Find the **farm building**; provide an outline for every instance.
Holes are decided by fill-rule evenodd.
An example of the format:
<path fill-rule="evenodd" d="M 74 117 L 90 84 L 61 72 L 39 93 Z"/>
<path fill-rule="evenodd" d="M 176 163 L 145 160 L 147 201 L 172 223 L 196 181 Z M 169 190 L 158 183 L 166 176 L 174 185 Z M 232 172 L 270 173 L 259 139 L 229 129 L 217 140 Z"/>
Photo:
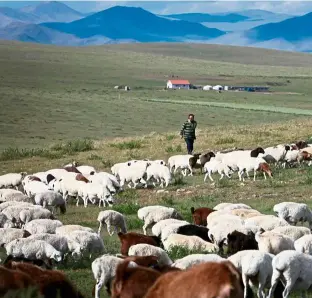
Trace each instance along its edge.
<path fill-rule="evenodd" d="M 167 83 L 167 88 L 170 89 L 190 89 L 190 82 L 187 80 L 168 80 Z"/>
<path fill-rule="evenodd" d="M 216 85 L 212 87 L 213 90 L 217 90 L 218 91 L 223 90 L 223 87 L 220 85 Z"/>
<path fill-rule="evenodd" d="M 205 85 L 203 88 L 203 90 L 207 91 L 208 90 L 212 90 L 212 86 L 210 85 Z"/>

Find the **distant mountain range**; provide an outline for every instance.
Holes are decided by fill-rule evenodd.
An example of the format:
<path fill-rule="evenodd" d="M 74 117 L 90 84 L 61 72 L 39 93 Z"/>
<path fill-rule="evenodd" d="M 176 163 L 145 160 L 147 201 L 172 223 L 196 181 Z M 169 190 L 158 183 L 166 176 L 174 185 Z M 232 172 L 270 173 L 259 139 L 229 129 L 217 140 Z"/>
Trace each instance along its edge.
<path fill-rule="evenodd" d="M 181 14 L 177 14 L 165 15 L 165 17 L 182 20 L 186 21 L 199 23 L 210 22 L 218 22 L 235 23 L 244 21 L 249 19 L 249 17 L 234 13 L 227 14 L 223 15 L 217 15 L 202 13 L 185 13 Z"/>
<path fill-rule="evenodd" d="M 197 42 L 260 47 L 299 51 L 312 51 L 312 32 L 310 28 L 312 23 L 312 12 L 302 16 L 292 16 L 260 10 L 248 10 L 231 13 L 218 14 L 198 13 L 189 13 L 165 15 L 156 15 L 139 7 L 117 6 L 98 12 L 87 15 L 77 11 L 60 2 L 55 1 L 49 2 L 47 1 L 17 9 L 0 7 L 0 39 L 13 40 L 60 45 L 97 45 L 111 43 L 144 42 Z"/>

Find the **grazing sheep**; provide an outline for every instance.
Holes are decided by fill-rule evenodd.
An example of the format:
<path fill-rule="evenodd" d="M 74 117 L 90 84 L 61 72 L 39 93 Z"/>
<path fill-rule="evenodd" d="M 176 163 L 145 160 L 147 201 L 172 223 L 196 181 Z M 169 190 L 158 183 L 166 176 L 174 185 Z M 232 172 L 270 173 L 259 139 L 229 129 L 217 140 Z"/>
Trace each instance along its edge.
<path fill-rule="evenodd" d="M 18 225 L 15 218 L 11 218 L 9 219 L 6 214 L 0 213 L 0 228 L 14 228 Z"/>
<path fill-rule="evenodd" d="M 244 285 L 244 298 L 246 298 L 249 284 L 253 287 L 257 289 L 257 294 L 258 298 L 265 298 L 266 296 L 264 290 L 270 287 L 270 280 L 272 276 L 272 260 L 274 256 L 271 254 L 263 252 L 256 250 L 248 250 L 244 251 L 240 251 L 233 255 L 227 259 L 241 272 Z"/>
<path fill-rule="evenodd" d="M 147 168 L 150 164 L 150 163 L 143 161 L 138 161 L 132 164 L 129 162 L 125 164 L 119 168 L 119 173 L 118 173 L 120 180 L 120 186 L 123 187 L 126 182 L 128 182 L 128 187 L 132 189 L 131 182 L 132 182 L 134 189 L 139 184 L 137 183 L 141 183 L 145 186 L 146 185 L 146 181 L 144 178 Z"/>
<path fill-rule="evenodd" d="M 59 220 L 43 219 L 37 219 L 31 221 L 26 224 L 25 223 L 24 229 L 31 233 L 32 234 L 37 234 L 48 233 L 53 234 L 55 233 L 57 228 L 62 226 L 63 225 Z"/>
<path fill-rule="evenodd" d="M 12 241 L 19 238 L 26 238 L 30 236 L 30 233 L 27 231 L 22 229 L 12 228 L 0 228 L 0 247 L 2 247 Z"/>
<path fill-rule="evenodd" d="M 180 221 L 178 222 L 174 222 L 169 224 L 162 229 L 160 238 L 161 238 L 162 241 L 164 241 L 172 234 L 176 234 L 176 233 L 179 228 L 180 227 L 185 225 L 189 225 L 189 222 L 185 221 Z"/>
<path fill-rule="evenodd" d="M 242 219 L 245 219 L 253 217 L 262 215 L 259 211 L 252 209 L 234 209 L 229 211 L 230 214 L 238 216 Z"/>
<path fill-rule="evenodd" d="M 156 163 L 152 163 L 147 169 L 146 171 L 147 177 L 146 181 L 148 182 L 152 180 L 153 179 L 154 180 L 153 183 L 154 187 L 156 187 L 155 180 L 160 183 L 160 187 L 163 188 L 165 183 L 165 187 L 169 187 L 168 186 L 171 180 L 171 174 L 169 169 L 167 166 L 158 164 Z M 147 188 L 147 183 L 146 186 Z"/>
<path fill-rule="evenodd" d="M 215 154 L 211 151 L 204 154 L 202 154 L 199 156 L 199 160 L 197 160 L 197 162 L 200 166 L 201 174 L 202 172 L 202 170 L 205 164 L 210 161 L 214 156 L 215 158 Z"/>
<path fill-rule="evenodd" d="M 19 238 L 12 241 L 4 245 L 7 255 L 11 255 L 15 257 L 24 257 L 30 259 L 34 259 L 32 260 L 38 259 L 42 260 L 53 259 L 58 262 L 61 262 L 62 256 L 60 252 L 56 250 L 53 246 L 44 241 L 40 240 L 35 240 L 27 238 Z"/>
<path fill-rule="evenodd" d="M 306 235 L 310 235 L 311 233 L 310 229 L 306 227 L 287 226 L 282 226 L 284 227 L 278 227 L 272 230 L 271 231 L 271 232 L 276 233 L 287 236 L 290 238 L 294 241 Z"/>
<path fill-rule="evenodd" d="M 288 223 L 296 225 L 299 222 L 308 222 L 311 230 L 312 226 L 312 213 L 307 204 L 302 203 L 290 202 L 284 202 L 274 205 L 273 210 L 276 213 L 278 217 L 283 219 L 287 221 Z"/>
<path fill-rule="evenodd" d="M 223 179 L 224 176 L 231 178 L 231 176 L 234 172 L 231 167 L 221 161 L 217 160 L 214 158 L 212 158 L 211 160 L 204 165 L 204 173 L 206 173 L 204 179 L 204 183 L 206 180 L 208 176 L 212 182 L 214 181 L 211 175 L 211 174 L 218 173 L 220 174 L 220 178 L 219 180 Z"/>
<path fill-rule="evenodd" d="M 155 256 L 158 258 L 158 262 L 160 266 L 167 265 L 172 265 L 172 261 L 164 250 L 158 247 L 148 244 L 138 244 L 131 246 L 128 252 L 129 256 Z"/>
<path fill-rule="evenodd" d="M 169 272 L 159 277 L 144 297 L 147 298 L 156 298 L 160 297 L 165 298 L 177 297 L 186 298 L 200 297 L 211 298 L 215 297 L 230 298 L 239 298 L 243 297 L 243 288 L 240 274 L 238 270 L 233 266 L 231 262 L 225 261 L 221 262 L 209 262 L 197 265 L 185 271 Z"/>
<path fill-rule="evenodd" d="M 174 223 L 179 223 L 182 221 L 177 219 L 171 218 L 167 219 L 161 220 L 155 224 L 152 228 L 152 231 L 153 235 L 158 236 L 156 237 L 161 237 L 162 232 L 165 227 Z"/>
<path fill-rule="evenodd" d="M 215 226 L 221 224 L 229 223 L 232 224 L 243 225 L 244 223 L 244 221 L 238 216 L 227 213 L 228 212 L 218 215 L 220 216 L 215 216 L 217 213 L 218 212 L 214 212 L 207 217 L 207 227 L 210 229 Z M 220 211 L 218 211 L 219 214 Z M 221 212 L 223 212 L 222 210 Z"/>
<path fill-rule="evenodd" d="M 102 239 L 95 233 L 91 233 L 86 231 L 76 230 L 67 235 L 64 235 L 68 240 L 76 242 L 80 245 L 80 250 L 82 254 L 89 254 L 89 255 L 91 259 L 92 254 L 100 254 L 104 253 L 104 244 Z"/>
<path fill-rule="evenodd" d="M 190 172 L 189 176 L 192 176 L 193 174 L 193 167 L 195 166 L 200 155 L 201 154 L 195 154 L 191 155 L 178 155 L 172 156 L 168 159 L 168 163 L 171 174 L 174 168 L 174 173 L 173 171 L 174 175 L 178 169 L 181 169 L 184 176 L 186 176 L 186 171 L 189 170 Z M 183 171 L 184 169 L 185 171 L 185 172 Z"/>
<path fill-rule="evenodd" d="M 164 242 L 164 248 L 168 251 L 170 251 L 173 247 L 178 246 L 183 247 L 191 251 L 197 251 L 199 250 L 209 252 L 217 252 L 218 250 L 218 246 L 209 242 L 205 241 L 200 238 L 196 236 L 188 236 L 177 234 L 171 234 Z"/>
<path fill-rule="evenodd" d="M 197 225 L 207 226 L 207 216 L 211 213 L 215 211 L 216 210 L 210 209 L 212 208 L 203 207 L 195 209 L 194 207 L 191 207 L 191 212 L 193 220 L 193 223 Z"/>
<path fill-rule="evenodd" d="M 311 255 L 312 253 L 312 236 L 310 233 L 309 235 L 305 235 L 295 241 L 294 244 L 295 250 L 299 252 L 309 254 Z"/>
<path fill-rule="evenodd" d="M 192 254 L 177 260 L 171 265 L 174 267 L 184 270 L 194 266 L 202 263 L 209 262 L 224 261 L 225 259 L 216 254 Z"/>
<path fill-rule="evenodd" d="M 147 232 L 147 229 L 153 225 L 154 224 L 164 219 L 174 218 L 177 219 L 182 219 L 182 216 L 173 208 L 161 206 L 148 206 L 139 209 L 137 214 L 138 214 L 139 219 L 144 220 L 143 231 L 146 236 Z"/>
<path fill-rule="evenodd" d="M 227 235 L 227 239 L 224 244 L 227 245 L 227 253 L 231 255 L 236 253 L 240 251 L 251 250 L 258 250 L 258 243 L 255 238 L 255 234 L 253 232 L 249 232 L 247 235 L 236 230 L 231 233 Z"/>
<path fill-rule="evenodd" d="M 56 270 L 46 270 L 34 265 L 29 263 L 25 263 L 13 262 L 12 261 L 4 265 L 13 271 L 23 273 L 29 276 L 33 280 L 34 284 L 39 291 L 38 295 L 36 297 L 40 296 L 50 298 L 66 298 L 70 297 L 75 298 L 84 298 L 82 294 L 78 291 L 66 277 L 63 272 Z"/>
<path fill-rule="evenodd" d="M 260 251 L 276 255 L 282 251 L 287 250 L 293 250 L 295 249 L 293 240 L 285 235 L 277 234 L 271 231 L 264 232 L 264 231 L 265 230 L 261 229 L 255 234 L 255 238 L 258 243 L 259 251 Z"/>
<path fill-rule="evenodd" d="M 38 193 L 45 192 L 49 190 L 49 186 L 42 182 L 36 181 L 30 181 L 24 185 L 24 189 L 25 193 L 28 197 L 32 197 L 36 195 Z"/>
<path fill-rule="evenodd" d="M 287 250 L 280 253 L 273 258 L 272 262 L 273 272 L 271 280 L 271 287 L 269 293 L 268 298 L 272 297 L 277 285 L 280 280 L 285 284 L 285 289 L 283 293 L 283 298 L 289 298 L 290 293 L 293 289 L 302 291 L 302 297 L 305 297 L 305 291 L 310 291 L 312 284 L 312 256 L 295 251 L 291 250 Z"/>
<path fill-rule="evenodd" d="M 195 236 L 199 237 L 203 240 L 208 242 L 212 242 L 211 241 L 208 236 L 208 234 L 209 230 L 205 227 L 189 224 L 190 225 L 185 225 L 181 226 L 178 228 L 176 233 L 179 234 L 190 236 Z"/>
<path fill-rule="evenodd" d="M 20 173 L 11 173 L 3 175 L 0 176 L 0 188 L 11 188 L 9 187 L 15 188 L 18 190 L 19 185 L 21 185 L 22 181 L 27 174 L 28 173 L 22 172 Z"/>
<path fill-rule="evenodd" d="M 2 201 L 6 201 L 6 196 L 9 194 L 13 194 L 11 193 L 17 194 L 15 193 L 20 194 L 24 194 L 21 191 L 13 189 L 7 188 L 9 189 L 0 189 L 0 200 Z"/>
<path fill-rule="evenodd" d="M 109 173 L 104 172 L 100 172 L 90 176 L 89 177 L 89 178 L 91 182 L 100 184 L 106 187 L 110 192 L 111 193 L 116 193 L 122 189 L 116 177 L 113 175 Z"/>
<path fill-rule="evenodd" d="M 212 209 L 216 210 L 220 210 L 227 211 L 238 209 L 252 209 L 251 207 L 245 204 L 241 203 L 222 203 L 220 204 L 219 204 Z"/>
<path fill-rule="evenodd" d="M 279 145 L 271 147 L 266 148 L 264 154 L 263 159 L 268 163 L 275 163 L 276 165 L 284 159 L 288 151 L 291 149 L 289 145 L 287 145 L 279 144 Z"/>
<path fill-rule="evenodd" d="M 266 231 L 272 230 L 278 227 L 285 226 L 289 226 L 289 224 L 284 220 L 280 218 L 276 217 L 272 215 L 260 215 L 262 216 L 257 216 L 250 218 L 249 218 L 244 221 L 245 225 L 246 226 L 250 227 L 254 226 L 256 230 L 257 229 L 261 228 Z"/>
<path fill-rule="evenodd" d="M 121 254 L 127 256 L 128 254 L 129 248 L 133 245 L 139 244 L 142 243 L 148 244 L 159 247 L 161 244 L 161 240 L 156 236 L 149 236 L 142 234 L 131 232 L 125 234 L 119 232 L 118 235 L 119 239 L 121 243 Z"/>
<path fill-rule="evenodd" d="M 62 196 L 62 195 L 56 192 L 52 191 L 47 191 L 35 195 L 35 203 L 44 207 L 44 208 L 51 207 L 52 207 L 52 214 L 54 214 L 56 208 L 59 208 L 61 214 L 65 214 L 66 212 L 66 205 L 65 201 Z"/>
<path fill-rule="evenodd" d="M 92 229 L 88 227 L 86 227 L 79 225 L 63 225 L 58 227 L 57 227 L 55 231 L 55 234 L 66 236 L 67 235 L 74 231 L 85 231 L 90 233 L 94 233 L 96 232 Z"/>
<path fill-rule="evenodd" d="M 125 220 L 124 216 L 120 213 L 116 211 L 110 210 L 104 210 L 106 211 L 101 211 L 98 216 L 97 220 L 99 223 L 98 234 L 100 235 L 103 224 L 106 224 L 109 235 L 112 236 L 114 233 L 114 229 L 115 229 L 117 234 L 120 230 L 123 233 L 127 233 L 127 229 Z"/>
<path fill-rule="evenodd" d="M 10 202 L 5 202 L 0 204 L 0 212 L 1 212 L 5 209 L 10 206 L 15 206 L 13 205 L 20 206 L 25 206 L 30 207 L 28 206 L 33 206 L 33 204 L 31 203 L 24 202 L 12 201 L 8 201 Z"/>
<path fill-rule="evenodd" d="M 22 226 L 31 221 L 37 219 L 55 219 L 52 213 L 48 210 L 44 208 L 28 208 L 30 209 L 25 209 L 20 212 L 19 215 L 19 219 L 22 224 Z"/>

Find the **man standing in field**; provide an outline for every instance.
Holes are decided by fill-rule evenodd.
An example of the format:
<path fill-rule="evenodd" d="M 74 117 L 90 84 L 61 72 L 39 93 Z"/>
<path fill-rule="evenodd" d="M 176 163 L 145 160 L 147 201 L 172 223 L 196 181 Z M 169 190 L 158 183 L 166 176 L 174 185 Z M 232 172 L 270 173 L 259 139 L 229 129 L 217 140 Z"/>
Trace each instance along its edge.
<path fill-rule="evenodd" d="M 192 154 L 194 141 L 196 138 L 195 134 L 195 130 L 197 126 L 197 122 L 194 119 L 194 114 L 189 114 L 188 116 L 188 120 L 183 124 L 180 132 L 181 138 L 184 138 L 186 143 L 187 147 L 188 154 Z"/>

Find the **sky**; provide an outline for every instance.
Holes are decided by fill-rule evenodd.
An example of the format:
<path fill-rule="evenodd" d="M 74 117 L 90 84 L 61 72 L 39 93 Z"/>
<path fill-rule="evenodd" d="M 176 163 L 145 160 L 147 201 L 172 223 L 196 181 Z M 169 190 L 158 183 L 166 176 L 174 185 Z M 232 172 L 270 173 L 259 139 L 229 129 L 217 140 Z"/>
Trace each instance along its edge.
<path fill-rule="evenodd" d="M 198 12 L 215 13 L 236 11 L 250 9 L 261 9 L 285 14 L 296 15 L 301 15 L 312 11 L 312 1 L 252 1 L 247 1 L 243 0 L 237 1 L 225 1 L 221 0 L 213 1 L 136 1 L 107 1 L 61 1 L 75 9 L 84 12 L 90 12 L 102 10 L 117 5 L 138 6 L 158 14 L 164 14 L 188 12 Z M 0 1 L 0 6 L 6 6 L 16 8 L 35 3 L 35 1 Z"/>

